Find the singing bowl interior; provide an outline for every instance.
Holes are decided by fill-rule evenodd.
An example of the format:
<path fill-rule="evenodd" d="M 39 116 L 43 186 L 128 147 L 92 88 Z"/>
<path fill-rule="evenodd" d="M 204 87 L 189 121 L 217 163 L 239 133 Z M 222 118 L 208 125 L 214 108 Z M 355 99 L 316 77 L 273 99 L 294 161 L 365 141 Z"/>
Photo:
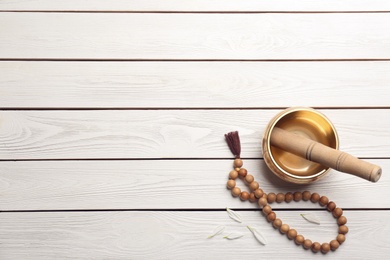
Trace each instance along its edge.
<path fill-rule="evenodd" d="M 288 181 L 296 183 L 308 183 L 316 180 L 323 176 L 328 170 L 329 168 L 297 156 L 293 154 L 275 147 L 270 144 L 270 137 L 274 128 L 278 127 L 283 129 L 316 141 L 333 148 L 338 149 L 338 137 L 335 129 L 331 122 L 322 114 L 313 109 L 307 108 L 290 108 L 277 115 L 270 123 L 264 136 L 263 145 L 263 150 L 269 150 L 264 155 L 266 162 L 270 169 L 281 178 Z"/>

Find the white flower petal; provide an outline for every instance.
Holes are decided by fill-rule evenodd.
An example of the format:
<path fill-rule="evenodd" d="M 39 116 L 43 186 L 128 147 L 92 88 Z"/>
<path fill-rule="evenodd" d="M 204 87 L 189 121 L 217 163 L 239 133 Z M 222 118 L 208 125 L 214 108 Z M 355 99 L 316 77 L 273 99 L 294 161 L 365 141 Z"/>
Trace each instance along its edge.
<path fill-rule="evenodd" d="M 318 217 L 313 214 L 300 214 L 303 218 L 312 223 L 318 224 L 319 226 L 320 222 L 320 221 Z"/>
<path fill-rule="evenodd" d="M 244 236 L 243 234 L 239 233 L 232 233 L 224 237 L 225 238 L 229 240 L 239 239 L 240 238 Z"/>
<path fill-rule="evenodd" d="M 225 226 L 218 226 L 214 229 L 213 233 L 209 236 L 207 237 L 210 238 L 211 238 L 222 233 L 223 233 L 223 232 L 225 228 Z"/>
<path fill-rule="evenodd" d="M 230 218 L 240 223 L 242 222 L 241 217 L 234 211 L 228 208 L 226 208 L 228 214 Z"/>
<path fill-rule="evenodd" d="M 268 244 L 266 239 L 259 231 L 252 227 L 248 226 L 247 227 L 253 234 L 258 241 L 259 242 L 264 245 Z"/>

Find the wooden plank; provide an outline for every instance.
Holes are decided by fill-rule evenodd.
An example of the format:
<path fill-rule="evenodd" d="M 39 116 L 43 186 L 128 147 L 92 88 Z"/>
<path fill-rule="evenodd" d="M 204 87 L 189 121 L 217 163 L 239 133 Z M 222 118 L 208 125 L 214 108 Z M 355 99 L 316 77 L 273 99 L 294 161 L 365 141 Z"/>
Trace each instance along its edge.
<path fill-rule="evenodd" d="M 61 212 L 29 213 L 8 213 L 0 214 L 0 253 L 3 259 L 54 259 L 82 258 L 105 259 L 159 259 L 163 258 L 176 259 L 231 259 L 250 258 L 261 253 L 262 259 L 313 259 L 315 253 L 303 250 L 273 228 L 259 212 L 239 212 L 245 223 L 237 223 L 230 219 L 225 212 L 178 212 Z M 386 224 L 390 215 L 389 211 L 346 211 L 345 214 L 348 219 L 349 232 L 346 240 L 338 250 L 327 255 L 333 259 L 383 259 L 390 254 L 389 240 L 390 225 Z M 314 241 L 328 242 L 337 235 L 337 224 L 333 217 L 325 211 L 315 213 L 322 221 L 321 225 L 311 224 L 302 219 L 298 214 L 311 212 L 300 211 L 282 212 L 276 211 L 277 215 L 300 233 Z M 245 236 L 237 240 L 230 241 L 218 236 L 211 239 L 206 239 L 218 224 L 226 227 L 225 236 L 230 232 L 241 232 Z M 259 244 L 244 225 L 254 226 L 265 236 L 268 242 L 266 246 Z"/>
<path fill-rule="evenodd" d="M 390 62 L 223 62 L 58 62 L 24 62 L 16 61 L 10 62 L 2 61 L 0 65 L 0 107 L 5 108 L 117 108 L 190 108 L 221 108 L 305 106 L 318 107 L 388 107 L 390 98 Z"/>
<path fill-rule="evenodd" d="M 388 1 L 384 0 L 327 0 L 326 2 L 313 0 L 275 0 L 271 1 L 263 0 L 248 0 L 244 1 L 224 0 L 215 0 L 211 1 L 203 0 L 170 0 L 163 3 L 156 1 L 117 0 L 112 0 L 108 2 L 103 0 L 83 0 L 82 2 L 75 0 L 71 0 L 59 2 L 55 2 L 48 0 L 9 0 L 0 2 L 0 10 L 47 11 L 148 11 L 190 11 L 222 11 L 245 12 L 302 11 L 390 11 L 390 5 Z"/>
<path fill-rule="evenodd" d="M 245 203 L 231 196 L 225 186 L 228 174 L 231 169 L 232 160 L 159 160 L 155 161 L 131 160 L 129 161 L 58 161 L 0 162 L 0 210 L 51 210 L 104 209 L 222 209 L 226 207 L 239 208 L 257 208 L 257 204 Z M 390 169 L 390 159 L 371 159 L 370 162 L 380 165 L 384 173 L 379 182 L 374 184 L 359 178 L 332 170 L 327 178 L 309 186 L 302 186 L 286 183 L 280 180 L 269 171 L 262 160 L 252 160 L 246 159 L 244 163 L 249 172 L 259 181 L 262 189 L 266 192 L 291 192 L 309 190 L 327 196 L 343 208 L 390 208 L 390 200 L 375 199 L 389 197 L 390 176 L 386 174 Z M 302 203 L 284 203 L 271 205 L 275 208 L 309 208 L 320 209 L 317 204 L 300 202 Z M 244 190 L 248 189 L 243 183 L 237 183 Z"/>
<path fill-rule="evenodd" d="M 5 12 L 0 14 L 0 24 L 7 24 L 0 32 L 0 58 L 5 59 L 155 59 L 205 59 L 209 60 L 218 59 L 248 60 L 261 59 L 281 60 L 292 59 L 390 59 L 390 33 L 390 13 L 342 14 L 190 14 L 90 13 L 23 13 Z"/>
<path fill-rule="evenodd" d="M 257 158 L 261 157 L 261 138 L 266 125 L 280 110 L 126 110 L 76 111 L 0 111 L 0 159 L 51 159 L 106 158 L 231 158 L 232 156 L 224 140 L 224 134 L 234 130 L 240 131 L 242 142 L 242 158 L 249 157 Z M 388 130 L 390 126 L 390 109 L 354 109 L 352 110 L 321 110 L 334 124 L 338 132 L 341 145 L 340 149 L 359 157 L 387 157 L 390 145 L 390 134 Z"/>

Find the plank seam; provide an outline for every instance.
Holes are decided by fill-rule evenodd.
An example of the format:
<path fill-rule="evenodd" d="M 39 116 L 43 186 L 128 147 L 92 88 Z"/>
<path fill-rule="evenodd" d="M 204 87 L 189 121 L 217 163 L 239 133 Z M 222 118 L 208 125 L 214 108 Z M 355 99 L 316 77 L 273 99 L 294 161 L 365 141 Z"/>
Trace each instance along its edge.
<path fill-rule="evenodd" d="M 174 208 L 162 209 L 156 208 L 158 209 L 66 209 L 62 210 L 58 209 L 48 210 L 4 210 L 0 211 L 0 213 L 44 213 L 48 212 L 54 213 L 59 212 L 57 213 L 66 212 L 152 212 L 150 211 L 157 212 L 217 212 L 226 211 L 226 208 L 216 208 L 192 209 L 184 208 L 182 209 L 178 208 Z M 288 211 L 326 211 L 326 208 L 275 208 L 272 210 L 277 211 L 285 212 Z M 389 211 L 390 208 L 343 208 L 344 211 Z M 233 210 L 238 211 L 262 211 L 258 208 L 232 208 Z"/>
<path fill-rule="evenodd" d="M 153 111 L 162 110 L 225 110 L 283 110 L 289 107 L 84 107 L 22 107 L 0 107 L 0 111 L 91 111 L 95 110 L 99 111 L 104 110 L 131 110 L 138 111 L 149 110 Z M 368 107 L 360 106 L 350 106 L 344 107 L 334 106 L 330 107 L 324 106 L 311 106 L 315 109 L 330 110 L 379 110 L 390 109 L 390 106 L 366 106 Z"/>
<path fill-rule="evenodd" d="M 45 159 L 44 158 L 36 159 L 0 159 L 0 163 L 3 162 L 18 162 L 41 161 L 175 161 L 179 160 L 184 161 L 190 161 L 211 160 L 230 160 L 234 159 L 233 157 L 225 158 L 227 157 L 216 158 L 218 157 L 208 158 L 201 158 L 203 157 L 195 158 L 190 158 L 186 157 L 178 158 L 144 158 L 139 158 L 57 158 L 53 159 L 49 158 Z M 386 160 L 390 159 L 390 157 L 357 157 L 360 159 L 367 160 Z M 249 157 L 241 157 L 242 159 L 249 160 L 265 160 L 261 157 L 257 158 Z"/>
<path fill-rule="evenodd" d="M 282 59 L 118 59 L 96 58 L 0 58 L 0 62 L 3 61 L 22 61 L 29 62 L 27 61 L 38 62 L 344 62 L 348 61 L 355 62 L 360 62 L 383 61 L 390 61 L 390 58 L 367 58 L 345 59 Z"/>
<path fill-rule="evenodd" d="M 11 9 L 7 10 L 0 10 L 0 13 L 6 13 L 4 12 L 15 13 L 114 13 L 137 14 L 346 14 L 353 13 L 351 14 L 380 13 L 389 13 L 390 10 L 382 10 L 360 11 L 345 11 L 347 10 L 339 11 L 135 11 L 125 10 L 121 11 L 117 10 L 14 10 Z"/>

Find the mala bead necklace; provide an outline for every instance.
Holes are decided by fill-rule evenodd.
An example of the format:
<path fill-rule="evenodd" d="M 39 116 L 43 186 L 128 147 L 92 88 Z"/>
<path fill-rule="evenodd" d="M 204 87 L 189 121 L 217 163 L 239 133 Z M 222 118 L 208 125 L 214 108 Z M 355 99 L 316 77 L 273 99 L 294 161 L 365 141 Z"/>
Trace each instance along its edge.
<path fill-rule="evenodd" d="M 227 182 L 227 188 L 231 190 L 231 194 L 235 197 L 239 197 L 243 201 L 257 202 L 268 222 L 272 224 L 274 228 L 279 230 L 282 234 L 286 234 L 289 239 L 302 246 L 306 250 L 310 249 L 316 253 L 320 251 L 325 254 L 329 252 L 330 250 L 335 251 L 346 239 L 345 235 L 348 233 L 347 220 L 345 216 L 343 216 L 343 210 L 337 206 L 334 202 L 329 200 L 326 196 L 321 196 L 317 193 L 312 193 L 308 191 L 291 193 L 289 192 L 285 194 L 281 193 L 276 194 L 272 192 L 267 194 L 260 188 L 259 183 L 255 181 L 253 175 L 248 174 L 247 170 L 242 167 L 244 162 L 240 159 L 241 147 L 238 132 L 236 131 L 225 135 L 226 140 L 231 151 L 236 156 L 233 164 L 234 168 L 229 174 L 229 179 Z M 270 205 L 271 203 L 291 202 L 292 200 L 297 201 L 310 201 L 314 203 L 319 203 L 319 205 L 326 208 L 336 219 L 339 226 L 337 237 L 329 242 L 319 243 L 306 238 L 288 225 L 278 218 Z M 249 187 L 250 193 L 243 191 L 238 187 L 236 185 L 236 179 L 238 178 L 242 179 L 247 186 Z"/>

